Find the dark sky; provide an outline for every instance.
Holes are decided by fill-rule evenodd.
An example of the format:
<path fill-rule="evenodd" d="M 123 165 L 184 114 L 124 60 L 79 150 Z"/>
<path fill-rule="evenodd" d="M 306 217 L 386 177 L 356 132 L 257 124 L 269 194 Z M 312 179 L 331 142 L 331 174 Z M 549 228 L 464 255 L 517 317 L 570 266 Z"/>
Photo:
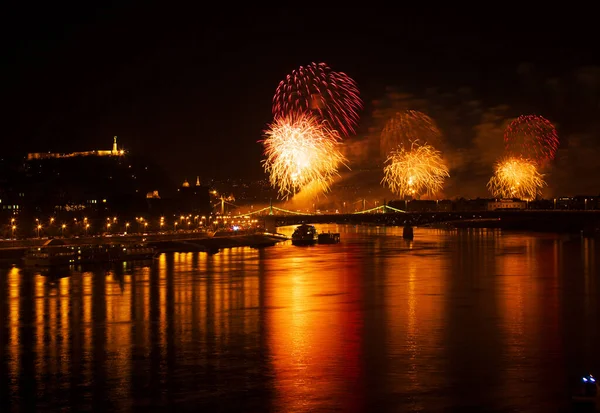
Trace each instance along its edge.
<path fill-rule="evenodd" d="M 492 5 L 465 9 L 432 7 L 420 11 L 404 6 L 352 7 L 323 7 L 315 3 L 295 3 L 286 8 L 241 7 L 231 2 L 189 8 L 149 2 L 135 3 L 123 0 L 117 5 L 94 8 L 86 2 L 63 7 L 52 1 L 43 6 L 32 5 L 2 6 L 3 90 L 3 149 L 8 153 L 101 149 L 110 147 L 114 134 L 127 149 L 153 157 L 179 182 L 184 177 L 262 177 L 260 140 L 266 124 L 271 120 L 271 98 L 279 80 L 298 66 L 321 61 L 357 80 L 366 106 L 362 115 L 361 134 L 368 130 L 369 103 L 385 94 L 386 86 L 395 86 L 418 93 L 432 86 L 452 90 L 468 85 L 482 102 L 513 104 L 523 86 L 516 80 L 519 64 L 532 63 L 540 77 L 560 76 L 586 65 L 598 64 L 597 30 L 590 11 L 543 8 L 528 10 L 521 8 L 499 10 Z"/>

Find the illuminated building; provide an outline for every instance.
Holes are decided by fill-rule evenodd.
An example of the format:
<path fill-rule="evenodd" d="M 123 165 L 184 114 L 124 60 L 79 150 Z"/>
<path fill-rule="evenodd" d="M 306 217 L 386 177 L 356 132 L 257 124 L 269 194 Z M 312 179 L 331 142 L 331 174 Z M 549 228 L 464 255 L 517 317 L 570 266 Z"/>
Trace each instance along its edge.
<path fill-rule="evenodd" d="M 204 215 L 207 215 L 211 213 L 212 209 L 210 202 L 209 187 L 201 184 L 199 176 L 197 177 L 195 185 L 192 187 L 186 179 L 178 190 L 178 193 L 176 197 L 176 204 L 178 207 L 177 213 L 192 213 Z"/>
<path fill-rule="evenodd" d="M 523 210 L 527 208 L 527 202 L 519 200 L 507 199 L 502 199 L 500 200 L 489 201 L 487 205 L 487 209 L 491 211 L 498 210 Z"/>
<path fill-rule="evenodd" d="M 117 136 L 114 136 L 113 145 L 111 150 L 97 150 L 77 152 L 65 153 L 28 153 L 27 160 L 44 159 L 70 158 L 74 157 L 85 156 L 122 156 L 126 153 L 123 149 L 119 150 L 117 144 Z"/>

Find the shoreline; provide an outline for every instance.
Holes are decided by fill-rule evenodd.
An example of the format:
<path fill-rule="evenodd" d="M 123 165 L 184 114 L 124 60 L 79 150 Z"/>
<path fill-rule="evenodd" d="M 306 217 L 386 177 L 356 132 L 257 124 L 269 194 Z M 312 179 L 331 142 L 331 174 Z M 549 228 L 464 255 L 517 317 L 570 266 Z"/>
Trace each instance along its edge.
<path fill-rule="evenodd" d="M 170 252 L 206 252 L 210 254 L 217 253 L 220 249 L 241 247 L 262 248 L 273 246 L 279 242 L 287 241 L 289 238 L 281 234 L 273 233 L 244 233 L 232 235 L 224 235 L 220 234 L 212 237 L 205 233 L 196 233 L 192 234 L 151 234 L 139 236 L 111 237 L 58 238 L 66 246 L 108 244 L 126 244 L 143 243 L 156 248 L 157 253 Z M 17 265 L 21 264 L 26 251 L 32 248 L 43 246 L 47 239 L 27 240 L 3 241 L 0 245 L 0 262 L 4 265 Z M 13 243 L 8 247 L 7 243 Z"/>

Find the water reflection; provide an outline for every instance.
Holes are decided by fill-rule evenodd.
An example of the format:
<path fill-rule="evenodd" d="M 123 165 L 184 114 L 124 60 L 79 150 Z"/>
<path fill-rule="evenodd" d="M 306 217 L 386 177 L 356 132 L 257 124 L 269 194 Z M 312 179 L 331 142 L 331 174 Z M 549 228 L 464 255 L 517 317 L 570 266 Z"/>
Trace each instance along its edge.
<path fill-rule="evenodd" d="M 266 271 L 269 275 L 266 284 L 267 299 L 265 303 L 270 312 L 267 318 L 268 343 L 272 359 L 276 394 L 274 403 L 276 411 L 313 411 L 327 409 L 346 411 L 362 411 L 363 403 L 361 340 L 363 324 L 361 309 L 362 294 L 361 289 L 362 275 L 356 268 L 340 266 L 335 258 L 329 254 L 319 254 L 318 250 L 309 256 L 280 256 L 269 261 Z"/>
<path fill-rule="evenodd" d="M 567 407 L 570 382 L 581 374 L 600 369 L 597 345 L 600 341 L 598 243 L 589 239 L 481 230 L 445 231 L 417 228 L 412 243 L 401 239 L 402 228 L 339 226 L 322 226 L 323 231 L 342 232 L 342 244 L 298 249 L 287 242 L 268 249 L 235 248 L 212 255 L 201 253 L 162 254 L 157 261 L 61 271 L 27 271 L 16 268 L 0 271 L 0 401 L 4 411 L 55 411 L 67 407 L 73 411 L 153 411 L 169 409 L 224 411 L 379 411 L 554 411 Z"/>
<path fill-rule="evenodd" d="M 561 369 L 559 374 L 552 375 L 550 370 L 555 369 L 561 365 L 558 355 L 561 351 L 557 327 L 559 323 L 557 304 L 558 281 L 557 272 L 557 248 L 560 242 L 556 236 L 540 236 L 535 239 L 519 237 L 517 234 L 500 237 L 496 250 L 496 294 L 500 307 L 500 314 L 502 318 L 499 322 L 501 329 L 503 343 L 502 352 L 504 380 L 503 393 L 528 404 L 538 406 L 542 409 L 550 409 L 555 406 L 546 397 L 536 398 L 535 386 L 551 387 L 566 378 L 566 372 Z M 541 353 L 540 348 L 546 349 Z"/>
<path fill-rule="evenodd" d="M 432 390 L 444 385 L 445 378 L 437 373 L 443 370 L 445 361 L 442 352 L 442 342 L 443 306 L 442 293 L 446 290 L 444 274 L 448 267 L 448 257 L 438 252 L 445 250 L 444 237 L 431 232 L 427 237 L 411 242 L 401 241 L 401 250 L 386 261 L 386 281 L 385 285 L 388 338 L 386 342 L 389 367 L 390 391 L 404 410 L 422 410 L 424 406 L 423 402 L 425 398 L 431 399 Z"/>

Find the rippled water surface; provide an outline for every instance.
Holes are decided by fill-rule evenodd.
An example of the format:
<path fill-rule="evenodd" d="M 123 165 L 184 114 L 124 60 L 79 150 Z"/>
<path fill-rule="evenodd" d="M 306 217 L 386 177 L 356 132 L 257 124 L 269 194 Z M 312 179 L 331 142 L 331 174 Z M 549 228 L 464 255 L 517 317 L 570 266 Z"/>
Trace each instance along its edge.
<path fill-rule="evenodd" d="M 287 242 L 266 249 L 236 248 L 214 254 L 194 253 L 163 254 L 155 261 L 47 272 L 18 269 L 0 270 L 0 411 L 141 411 L 280 412 L 338 411 L 349 412 L 569 412 L 571 388 L 579 376 L 590 371 L 600 372 L 600 344 L 598 243 L 591 239 L 485 230 L 445 231 L 417 228 L 413 243 L 401 239 L 402 228 L 317 226 L 319 230 L 342 232 L 342 244 L 296 247 Z"/>

